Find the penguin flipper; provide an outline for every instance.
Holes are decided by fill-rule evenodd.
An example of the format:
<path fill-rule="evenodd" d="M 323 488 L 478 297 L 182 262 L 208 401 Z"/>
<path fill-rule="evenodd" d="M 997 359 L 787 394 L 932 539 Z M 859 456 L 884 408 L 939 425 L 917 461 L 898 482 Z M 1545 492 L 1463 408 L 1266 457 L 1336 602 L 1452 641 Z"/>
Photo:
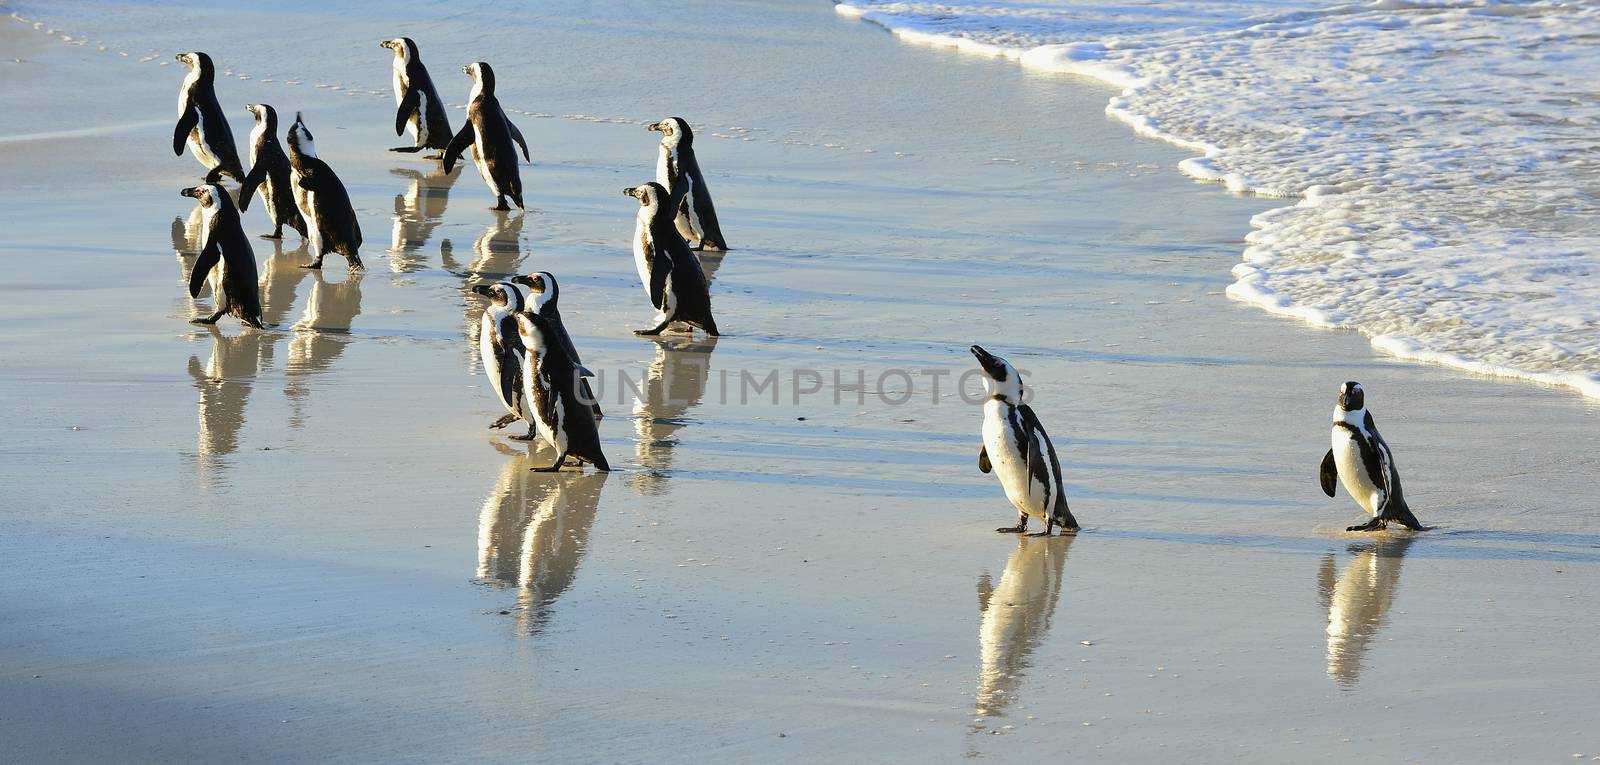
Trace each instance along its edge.
<path fill-rule="evenodd" d="M 443 158 L 443 168 L 445 173 L 450 173 L 460 156 L 474 141 L 475 133 L 470 119 L 451 140 L 445 151 Z"/>
<path fill-rule="evenodd" d="M 191 272 L 189 283 L 189 291 L 192 298 L 198 298 L 202 286 L 212 270 L 221 259 L 221 247 L 217 244 L 214 232 L 212 238 L 206 242 L 198 256 Z"/>
<path fill-rule="evenodd" d="M 649 294 L 653 306 L 662 311 L 666 311 L 666 298 L 665 293 L 673 266 L 672 257 L 658 251 L 653 261 L 653 266 L 650 270 Z"/>
<path fill-rule="evenodd" d="M 978 465 L 980 472 L 986 474 L 990 473 L 993 468 L 986 450 L 986 446 L 981 446 L 978 458 Z"/>
<path fill-rule="evenodd" d="M 509 118 L 505 118 L 505 124 L 511 136 L 521 149 L 524 157 L 525 161 L 531 162 L 531 158 L 524 138 L 520 131 Z"/>
<path fill-rule="evenodd" d="M 174 131 L 173 140 L 173 148 L 175 155 L 179 156 L 183 154 L 184 146 L 190 134 L 198 124 L 199 120 L 198 112 L 190 103 L 180 115 Z"/>
<path fill-rule="evenodd" d="M 1326 454 L 1320 465 L 1319 478 L 1321 487 L 1327 496 L 1331 497 L 1335 496 L 1337 477 L 1337 471 L 1336 462 L 1331 448 Z"/>
<path fill-rule="evenodd" d="M 239 202 L 238 206 L 241 211 L 247 211 L 250 202 L 258 186 L 266 180 L 267 174 L 266 162 L 257 162 L 243 180 L 239 194 Z M 269 214 L 273 212 L 269 210 Z"/>
<path fill-rule="evenodd" d="M 403 135 L 406 123 L 410 115 L 417 110 L 420 101 L 419 90 L 414 86 L 407 90 L 397 108 L 394 127 L 397 136 Z M 424 119 L 425 115 L 419 115 L 419 119 Z"/>

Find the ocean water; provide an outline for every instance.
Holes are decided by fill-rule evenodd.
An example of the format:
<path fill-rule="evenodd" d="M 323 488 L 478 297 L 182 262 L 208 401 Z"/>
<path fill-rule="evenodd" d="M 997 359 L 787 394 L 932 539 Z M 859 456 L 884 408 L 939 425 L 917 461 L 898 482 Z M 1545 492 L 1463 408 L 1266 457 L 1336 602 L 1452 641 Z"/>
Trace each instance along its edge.
<path fill-rule="evenodd" d="M 1198 155 L 1179 164 L 1182 173 L 1241 192 L 1285 199 L 1285 206 L 1256 215 L 1228 296 L 1315 324 L 1359 330 L 1385 353 L 1575 389 L 1600 397 L 1600 204 L 1595 172 L 1600 159 L 1600 104 L 1591 74 L 1600 70 L 1600 6 L 1595 3 L 1379 0 L 1371 3 L 1065 1 L 938 3 L 849 1 L 836 6 L 839 13 L 875 22 L 909 41 L 1016 59 L 1029 70 L 1097 77 L 1124 89 L 1106 111 L 1141 132 L 1191 149 Z"/>

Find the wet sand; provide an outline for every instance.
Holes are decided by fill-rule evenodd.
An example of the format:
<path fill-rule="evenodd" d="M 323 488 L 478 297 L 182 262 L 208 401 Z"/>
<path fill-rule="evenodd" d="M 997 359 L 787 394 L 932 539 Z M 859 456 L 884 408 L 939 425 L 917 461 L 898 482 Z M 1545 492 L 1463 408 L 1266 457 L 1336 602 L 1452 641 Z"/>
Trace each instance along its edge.
<path fill-rule="evenodd" d="M 499 215 L 472 167 L 443 178 L 434 163 L 381 151 L 395 142 L 382 23 L 330 14 L 315 32 L 329 46 L 296 86 L 282 82 L 290 60 L 239 28 L 246 12 L 197 14 L 192 29 L 255 73 L 218 84 L 238 139 L 247 135 L 247 101 L 301 110 L 361 213 L 366 273 L 307 273 L 299 240 L 255 243 L 270 331 L 187 326 L 210 305 L 184 294 L 194 162 L 168 150 L 178 69 L 139 58 L 194 48 L 190 32 L 160 31 L 138 6 L 110 6 L 101 30 L 5 23 L 0 150 L 5 169 L 0 362 L 0 561 L 0 738 L 17 761 L 184 761 L 932 762 L 1090 757 L 1106 761 L 1568 761 L 1600 755 L 1593 701 L 1600 681 L 1596 405 L 1576 395 L 1375 357 L 1363 339 L 1261 315 L 1222 296 L 1251 215 L 1269 204 L 1184 180 L 1171 169 L 1184 155 L 1105 120 L 1103 87 L 905 46 L 822 5 L 717 7 L 726 45 L 683 64 L 708 103 L 687 105 L 627 71 L 626 54 L 660 44 L 661 7 L 643 19 L 609 6 L 530 20 L 513 41 L 489 41 L 427 4 L 409 8 L 438 86 L 453 100 L 466 92 L 454 45 L 496 63 L 506 106 L 552 116 L 514 114 L 536 156 L 524 173 L 530 211 Z M 476 283 L 537 268 L 561 277 L 563 313 L 587 365 L 602 375 L 609 476 L 530 473 L 552 457 L 484 429 L 499 413 L 475 360 Z M 690 118 L 733 252 L 706 261 L 723 338 L 634 338 L 650 316 L 627 249 L 635 203 L 619 192 L 653 175 L 655 137 L 642 126 L 673 112 Z M 1080 537 L 1018 540 L 991 531 L 1014 517 L 993 478 L 976 471 L 979 411 L 951 393 L 976 341 L 1022 366 L 1064 464 Z M 1360 379 L 1428 533 L 1350 535 L 1359 509 L 1316 488 L 1334 394 L 1342 380 Z M 777 371 L 777 394 L 751 386 Z M 253 204 L 246 230 L 268 230 Z"/>

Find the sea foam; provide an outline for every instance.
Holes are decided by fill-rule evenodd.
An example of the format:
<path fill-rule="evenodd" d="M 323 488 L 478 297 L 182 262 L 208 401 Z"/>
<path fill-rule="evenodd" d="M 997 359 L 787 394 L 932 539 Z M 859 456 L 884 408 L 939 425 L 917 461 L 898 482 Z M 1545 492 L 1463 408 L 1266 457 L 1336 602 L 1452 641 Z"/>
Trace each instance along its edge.
<path fill-rule="evenodd" d="M 1106 111 L 1140 133 L 1177 144 L 1200 155 L 1179 163 L 1181 173 L 1241 192 L 1298 201 L 1256 216 L 1229 297 L 1320 325 L 1361 330 L 1382 352 L 1478 372 L 1571 387 L 1600 398 L 1600 174 L 1600 96 L 1592 82 L 1600 67 L 1600 7 L 1593 3 L 1388 0 L 1359 4 L 1274 0 L 1270 2 L 1193 2 L 1176 11 L 1164 3 L 1135 0 L 1117 2 L 935 3 L 850 0 L 836 9 L 883 26 L 909 41 L 1016 60 L 1030 70 L 1093 77 L 1123 89 Z"/>

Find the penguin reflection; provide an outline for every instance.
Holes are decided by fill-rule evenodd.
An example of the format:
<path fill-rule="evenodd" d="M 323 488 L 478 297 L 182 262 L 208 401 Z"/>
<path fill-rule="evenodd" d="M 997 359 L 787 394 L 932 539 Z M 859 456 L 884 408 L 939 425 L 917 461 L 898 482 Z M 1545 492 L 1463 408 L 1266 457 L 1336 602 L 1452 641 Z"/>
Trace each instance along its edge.
<path fill-rule="evenodd" d="M 282 240 L 270 240 L 272 251 L 261 269 L 261 297 L 263 321 L 267 326 L 281 328 L 287 323 L 300 283 L 314 272 L 300 266 L 310 260 L 309 245 L 304 241 L 297 247 L 285 249 Z"/>
<path fill-rule="evenodd" d="M 1327 673 L 1339 686 L 1351 688 L 1359 681 L 1363 660 L 1371 642 L 1384 624 L 1393 601 L 1404 555 L 1415 539 L 1408 537 L 1391 537 L 1351 545 L 1348 549 L 1355 557 L 1340 576 L 1337 571 L 1334 557 L 1331 553 L 1322 559 L 1318 576 L 1319 595 L 1328 613 L 1327 634 Z"/>
<path fill-rule="evenodd" d="M 290 341 L 285 393 L 291 403 L 291 425 L 297 427 L 304 422 L 302 408 L 309 391 L 309 378 L 328 369 L 342 354 L 350 342 L 349 331 L 360 311 L 362 271 L 351 271 L 339 282 L 327 282 L 321 272 L 312 272 L 313 283 L 304 314 L 293 326 L 295 331 Z"/>
<path fill-rule="evenodd" d="M 212 352 L 208 362 L 203 365 L 197 356 L 191 355 L 188 361 L 188 371 L 199 393 L 197 453 L 204 458 L 225 456 L 234 453 L 238 447 L 239 433 L 245 420 L 245 408 L 254 380 L 270 356 L 272 343 L 276 339 L 269 333 L 251 331 L 232 336 L 224 335 L 215 325 L 206 326 L 212 340 Z"/>
<path fill-rule="evenodd" d="M 487 496 L 480 514 L 477 578 L 486 585 L 517 588 L 517 631 L 532 635 L 542 632 L 556 600 L 571 586 L 584 553 L 607 473 L 535 473 L 529 469 L 549 462 L 547 456 L 535 456 L 532 445 L 520 452 L 495 442 L 494 447 L 511 457 L 504 466 L 494 490 Z"/>
<path fill-rule="evenodd" d="M 203 220 L 203 208 L 197 203 L 191 210 L 187 217 L 175 216 L 170 227 L 172 246 L 180 269 L 179 282 L 187 290 L 191 272 L 199 252 L 201 227 Z M 194 299 L 210 298 L 211 290 L 208 279 L 201 285 L 200 292 Z"/>
<path fill-rule="evenodd" d="M 525 213 L 519 212 L 514 216 L 502 211 L 494 211 L 495 221 L 473 244 L 474 259 L 463 271 L 453 260 L 451 251 L 442 247 L 441 253 L 446 269 L 463 277 L 463 290 L 469 290 L 474 286 L 496 282 L 518 273 L 523 259 L 520 243 Z M 464 303 L 465 337 L 468 341 L 469 350 L 467 364 L 469 372 L 476 374 L 478 361 L 476 352 L 471 350 L 477 347 L 478 331 L 485 301 L 468 299 Z"/>
<path fill-rule="evenodd" d="M 980 612 L 980 670 L 975 713 L 984 716 L 1003 716 L 1006 707 L 1014 701 L 1025 671 L 1032 666 L 1031 654 L 1047 635 L 1060 596 L 1064 564 L 1074 536 L 1022 538 L 1008 560 L 998 585 L 993 585 L 987 572 L 980 577 L 977 588 Z"/>
<path fill-rule="evenodd" d="M 701 404 L 709 377 L 711 354 L 718 340 L 712 337 L 698 341 L 688 338 L 656 338 L 655 356 L 638 385 L 639 395 L 634 405 L 635 458 L 646 471 L 630 477 L 630 484 L 643 495 L 665 494 L 664 478 L 670 474 L 672 450 L 678 442 L 677 433 L 691 422 L 688 414 Z M 619 379 L 619 386 L 626 391 L 630 383 Z"/>
<path fill-rule="evenodd" d="M 460 167 L 448 174 L 437 168 L 425 174 L 409 168 L 390 169 L 392 174 L 410 180 L 406 193 L 395 195 L 390 264 L 393 271 L 398 273 L 417 271 L 425 266 L 418 252 L 442 221 L 445 211 L 449 192 L 461 173 Z"/>

